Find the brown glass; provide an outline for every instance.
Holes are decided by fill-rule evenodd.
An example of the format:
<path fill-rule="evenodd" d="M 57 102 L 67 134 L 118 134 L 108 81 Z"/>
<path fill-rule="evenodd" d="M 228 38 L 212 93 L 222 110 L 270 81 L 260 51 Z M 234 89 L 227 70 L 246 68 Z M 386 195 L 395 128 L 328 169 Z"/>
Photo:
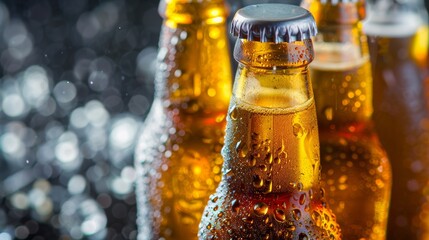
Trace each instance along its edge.
<path fill-rule="evenodd" d="M 298 41 L 290 43 L 265 43 L 242 40 L 238 40 L 234 52 L 234 57 L 239 63 L 227 120 L 227 130 L 222 154 L 224 159 L 221 182 L 215 193 L 211 196 L 202 218 L 199 233 L 199 239 L 341 239 L 341 233 L 335 217 L 325 205 L 324 194 L 319 185 L 320 174 L 318 134 L 313 94 L 307 68 L 308 63 L 313 60 L 313 50 L 311 40 Z"/>
<path fill-rule="evenodd" d="M 335 214 L 343 232 L 344 239 L 369 239 L 378 240 L 385 239 L 391 188 L 391 173 L 390 164 L 384 150 L 381 145 L 371 119 L 373 111 L 372 100 L 373 94 L 371 68 L 366 37 L 362 32 L 360 19 L 363 17 L 362 2 L 342 2 L 335 4 L 328 3 L 324 4 L 319 2 L 319 33 L 314 42 L 316 57 L 314 62 L 310 64 L 311 76 L 314 88 L 317 116 L 319 127 L 322 174 L 322 185 L 327 193 L 327 202 Z"/>
<path fill-rule="evenodd" d="M 138 176 L 136 189 L 138 213 L 139 239 L 197 239 L 198 226 L 204 207 L 220 180 L 222 160 L 220 153 L 223 142 L 227 109 L 231 92 L 232 81 L 226 25 L 226 9 L 224 0 L 212 1 L 187 1 L 171 0 L 167 2 L 162 1 L 160 6 L 161 14 L 165 17 L 160 38 L 158 60 L 159 64 L 156 76 L 156 88 L 155 99 L 144 125 L 135 153 L 135 164 Z"/>
<path fill-rule="evenodd" d="M 423 75 L 411 53 L 415 35 L 405 36 L 391 37 L 369 36 L 371 59 L 373 63 L 374 89 L 377 93 L 374 97 L 374 118 L 376 129 L 392 163 L 393 181 L 391 205 L 389 214 L 388 239 L 428 239 L 429 213 L 428 189 L 429 183 L 429 114 L 424 94 Z"/>

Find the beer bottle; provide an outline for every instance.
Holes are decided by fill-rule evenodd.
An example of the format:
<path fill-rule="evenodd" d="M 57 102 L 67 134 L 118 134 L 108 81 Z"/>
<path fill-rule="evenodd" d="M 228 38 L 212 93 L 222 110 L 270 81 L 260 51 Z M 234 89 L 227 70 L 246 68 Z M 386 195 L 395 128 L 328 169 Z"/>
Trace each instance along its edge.
<path fill-rule="evenodd" d="M 369 38 L 370 52 L 373 65 L 374 91 L 378 93 L 373 98 L 374 108 L 374 120 L 376 129 L 391 161 L 393 178 L 391 206 L 389 215 L 388 234 L 389 239 L 428 239 L 428 235 L 423 238 L 424 224 L 429 225 L 429 201 L 428 197 L 429 175 L 429 115 L 423 85 L 424 78 L 422 72 L 413 56 L 412 51 L 414 40 L 421 21 L 418 15 L 405 5 L 391 0 L 381 0 L 374 5 L 365 24 L 365 31 Z"/>
<path fill-rule="evenodd" d="M 334 216 L 323 201 L 324 193 L 319 186 L 320 171 L 318 134 L 313 94 L 307 69 L 308 64 L 313 60 L 313 49 L 311 37 L 317 32 L 313 17 L 308 11 L 298 6 L 283 4 L 262 4 L 247 6 L 237 11 L 233 19 L 231 32 L 238 37 L 233 54 L 238 63 L 238 67 L 228 114 L 225 142 L 222 152 L 224 162 L 222 170 L 222 179 L 215 193 L 211 196 L 205 209 L 199 228 L 199 239 L 341 239 L 340 229 Z"/>
<path fill-rule="evenodd" d="M 361 21 L 365 14 L 365 5 L 364 1 L 348 0 L 318 0 L 319 10 L 318 14 L 319 18 L 318 24 L 319 34 L 314 38 L 315 59 L 310 66 L 310 72 L 314 90 L 317 116 L 319 125 L 321 162 L 322 168 L 322 185 L 327 193 L 327 201 L 336 215 L 343 232 L 344 239 L 385 239 L 391 187 L 391 173 L 390 164 L 375 132 L 371 118 L 373 112 L 372 99 L 372 81 L 371 68 L 366 37 L 363 33 Z"/>
<path fill-rule="evenodd" d="M 138 174 L 136 188 L 138 215 L 138 239 L 197 239 L 198 227 L 202 213 L 210 195 L 215 191 L 221 177 L 222 158 L 220 154 L 225 128 L 225 120 L 231 92 L 232 80 L 226 25 L 227 10 L 224 0 L 161 0 L 159 10 L 164 19 L 160 39 L 158 59 L 159 64 L 155 79 L 155 95 L 153 104 L 145 122 L 135 153 L 135 167 Z"/>

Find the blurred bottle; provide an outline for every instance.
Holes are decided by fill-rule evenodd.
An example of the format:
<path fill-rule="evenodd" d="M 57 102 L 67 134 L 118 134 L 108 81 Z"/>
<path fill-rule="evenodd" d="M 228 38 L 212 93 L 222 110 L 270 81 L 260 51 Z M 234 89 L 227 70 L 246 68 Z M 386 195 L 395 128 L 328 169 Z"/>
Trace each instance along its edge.
<path fill-rule="evenodd" d="M 239 63 L 227 120 L 227 130 L 222 155 L 224 159 L 222 180 L 215 193 L 211 196 L 200 224 L 199 239 L 340 239 L 341 235 L 339 227 L 334 216 L 324 203 L 324 194 L 319 185 L 320 172 L 318 134 L 313 94 L 306 66 L 313 60 L 313 49 L 311 37 L 317 32 L 313 17 L 309 12 L 297 6 L 282 4 L 261 4 L 244 7 L 237 12 L 232 22 L 232 33 L 239 37 L 234 48 L 234 57 Z"/>
<path fill-rule="evenodd" d="M 392 0 L 395 2 L 407 7 L 406 8 L 411 11 L 414 11 L 414 16 L 417 17 L 418 15 L 418 19 L 415 19 L 418 26 L 414 38 L 413 36 L 412 51 L 411 49 L 412 56 L 420 68 L 426 70 L 428 61 L 429 41 L 429 32 L 428 17 L 428 13 L 425 4 L 426 0 L 412 0 L 404 1 Z"/>
<path fill-rule="evenodd" d="M 311 77 L 313 82 L 317 115 L 319 126 L 322 173 L 322 185 L 327 193 L 327 201 L 336 215 L 338 222 L 342 228 L 344 239 L 385 239 L 391 187 L 391 171 L 389 162 L 376 134 L 371 117 L 373 112 L 372 99 L 372 81 L 371 68 L 366 37 L 363 33 L 361 20 L 365 17 L 365 1 L 347 0 L 317 0 L 319 19 L 318 23 L 319 33 L 314 39 L 315 59 L 310 66 Z"/>
<path fill-rule="evenodd" d="M 376 129 L 392 163 L 393 181 L 391 205 L 389 217 L 388 234 L 388 239 L 429 239 L 428 235 L 423 238 L 424 225 L 429 222 L 429 159 L 429 114 L 426 103 L 423 83 L 424 79 L 423 74 L 417 63 L 412 51 L 418 31 L 422 22 L 418 14 L 405 4 L 401 4 L 392 0 L 379 0 L 371 9 L 369 16 L 365 24 L 365 31 L 369 39 L 371 59 L 373 66 L 374 90 L 377 94 L 374 97 L 374 118 Z"/>
<path fill-rule="evenodd" d="M 149 114 L 145 122 L 135 155 L 135 164 L 138 175 L 137 187 L 139 239 L 196 239 L 201 215 L 210 195 L 214 192 L 219 182 L 222 162 L 220 151 L 223 144 L 225 121 L 231 90 L 231 70 L 226 25 L 227 10 L 224 0 L 161 0 L 159 10 L 164 19 L 161 33 L 158 59 L 159 65 L 156 77 L 156 89 L 155 98 Z"/>

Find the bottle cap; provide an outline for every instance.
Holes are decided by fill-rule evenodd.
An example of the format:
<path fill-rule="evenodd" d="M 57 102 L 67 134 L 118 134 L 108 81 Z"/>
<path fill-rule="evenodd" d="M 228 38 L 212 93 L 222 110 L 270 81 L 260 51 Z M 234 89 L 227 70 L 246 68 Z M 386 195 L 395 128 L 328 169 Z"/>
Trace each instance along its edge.
<path fill-rule="evenodd" d="M 242 39 L 246 39 L 250 41 L 271 42 L 279 43 L 280 42 L 286 42 L 301 41 L 305 39 L 309 39 L 317 34 L 317 28 L 313 17 L 310 12 L 305 9 L 298 6 L 286 4 L 258 4 L 256 5 L 251 5 L 238 10 L 233 19 L 231 25 L 231 34 Z"/>

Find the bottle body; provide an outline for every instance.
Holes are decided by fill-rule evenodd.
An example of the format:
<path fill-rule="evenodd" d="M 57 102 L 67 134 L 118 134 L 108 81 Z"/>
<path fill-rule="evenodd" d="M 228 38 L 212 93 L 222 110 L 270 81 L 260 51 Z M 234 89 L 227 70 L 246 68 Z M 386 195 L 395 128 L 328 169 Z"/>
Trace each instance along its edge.
<path fill-rule="evenodd" d="M 313 82 L 318 113 L 320 140 L 320 148 L 322 171 L 322 183 L 327 193 L 327 201 L 336 215 L 339 223 L 343 230 L 343 234 L 346 239 L 385 239 L 389 205 L 391 181 L 390 164 L 368 117 L 371 113 L 370 101 L 366 98 L 371 98 L 370 85 L 371 72 L 368 58 L 339 69 L 337 65 L 330 68 L 325 64 L 315 61 L 311 68 Z M 318 48 L 317 43 L 315 49 L 317 54 Z"/>
<path fill-rule="evenodd" d="M 286 171 L 300 174 L 299 168 L 306 167 L 318 172 L 318 152 L 304 153 L 318 149 L 318 141 L 313 99 L 294 109 L 279 111 L 272 113 L 268 113 L 264 110 L 249 106 L 233 99 L 231 105 L 228 128 L 228 133 L 237 137 L 227 137 L 224 151 L 225 161 L 223 180 L 217 189 L 216 193 L 212 195 L 203 215 L 199 233 L 201 239 L 306 239 L 329 239 L 339 239 L 339 229 L 331 212 L 325 207 L 319 186 L 304 187 L 304 183 L 293 181 L 297 176 L 291 176 L 290 182 Z M 308 155 L 314 157 L 314 165 L 307 159 Z M 296 138 L 291 140 L 284 136 L 295 134 Z M 250 188 L 242 183 L 251 184 Z M 240 119 L 234 119 L 235 113 Z M 299 148 L 302 152 L 293 152 Z M 269 132 L 260 129 L 271 129 Z M 245 180 L 235 180 L 243 177 Z"/>
<path fill-rule="evenodd" d="M 215 193 L 211 196 L 200 223 L 199 238 L 205 239 L 341 239 L 341 231 L 333 215 L 324 202 L 324 194 L 319 185 L 320 172 L 318 134 L 313 95 L 307 71 L 307 65 L 313 57 L 311 40 L 289 43 L 266 43 L 238 40 L 233 54 L 239 63 L 227 120 L 227 130 L 222 155 L 224 159 L 222 179 Z M 287 61 L 297 61 L 292 63 Z"/>
<path fill-rule="evenodd" d="M 231 73 L 225 22 L 225 5 L 223 1 L 184 1 L 170 1 L 166 4 L 162 0 L 160 9 L 164 9 L 165 19 L 160 37 L 159 66 L 156 76 L 156 89 L 155 98 L 149 114 L 144 124 L 135 154 L 135 167 L 138 174 L 136 188 L 138 207 L 138 221 L 139 232 L 138 239 L 197 239 L 198 226 L 202 212 L 210 194 L 213 193 L 220 179 L 222 160 L 220 153 L 225 127 L 225 119 L 230 95 L 231 81 Z"/>
<path fill-rule="evenodd" d="M 202 212 L 210 194 L 213 193 L 220 179 L 220 172 L 222 159 L 219 153 L 223 143 L 224 127 L 224 111 L 210 117 L 203 113 L 204 117 L 192 116 L 191 120 L 189 116 L 184 117 L 163 109 L 160 102 L 154 102 L 152 110 L 148 116 L 148 123 L 145 127 L 137 149 L 136 157 L 139 161 L 137 187 L 139 239 L 156 239 L 160 238 L 171 239 L 196 239 L 198 226 Z M 175 121 L 170 120 L 175 117 Z"/>
<path fill-rule="evenodd" d="M 398 37 L 369 36 L 370 42 L 370 51 L 373 62 L 374 90 L 380 94 L 374 98 L 374 119 L 376 129 L 392 163 L 393 183 L 388 233 L 390 237 L 414 239 L 423 239 L 429 237 L 423 233 L 428 234 L 427 208 L 428 204 L 427 195 L 425 188 L 429 182 L 429 115 L 424 94 L 422 73 L 417 64 L 412 58 L 410 52 L 413 40 L 413 35 Z"/>
<path fill-rule="evenodd" d="M 315 41 L 316 58 L 310 66 L 311 77 L 313 82 L 320 138 L 320 148 L 322 171 L 322 183 L 327 195 L 326 200 L 336 215 L 338 222 L 342 228 L 344 239 L 385 239 L 391 188 L 391 174 L 390 163 L 374 129 L 371 117 L 373 112 L 372 101 L 372 78 L 366 39 L 361 30 L 359 11 L 360 6 L 356 3 L 350 2 L 333 5 L 328 3 L 320 5 L 322 11 L 329 14 L 328 10 L 335 11 L 331 16 L 345 16 L 342 18 L 321 20 L 319 27 L 320 32 Z"/>

